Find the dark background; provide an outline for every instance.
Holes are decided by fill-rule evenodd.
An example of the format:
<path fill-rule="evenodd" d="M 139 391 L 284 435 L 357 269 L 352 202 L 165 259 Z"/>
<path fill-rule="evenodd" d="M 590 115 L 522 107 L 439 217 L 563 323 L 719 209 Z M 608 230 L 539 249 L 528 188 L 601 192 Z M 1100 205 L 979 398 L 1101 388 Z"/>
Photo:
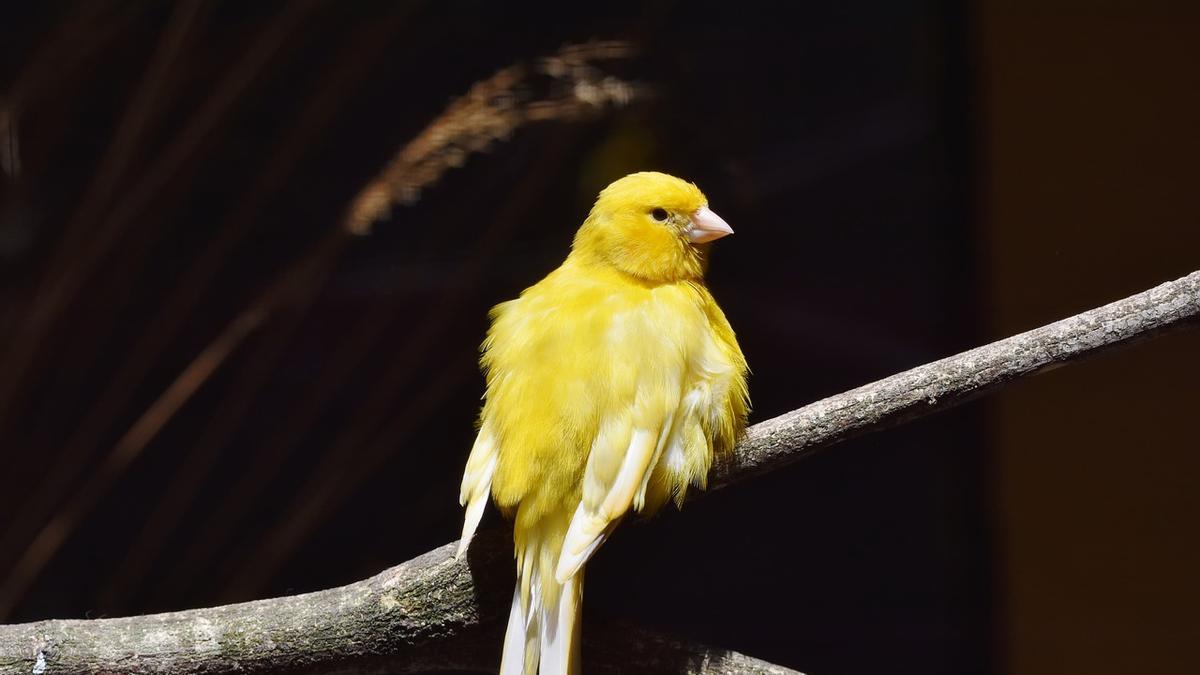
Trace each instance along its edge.
<path fill-rule="evenodd" d="M 752 368 L 753 422 L 915 365 L 1131 294 L 1197 269 L 1200 89 L 1200 11 L 1182 3 L 911 2 L 878 0 L 766 7 L 669 2 L 511 7 L 497 3 L 28 3 L 6 6 L 0 26 L 0 111 L 6 132 L 0 226 L 0 514 L 0 620 L 119 616 L 314 590 L 359 579 L 458 537 L 457 488 L 483 386 L 474 364 L 489 307 L 529 286 L 558 263 L 599 188 L 630 171 L 657 168 L 695 180 L 738 233 L 717 245 L 709 282 L 736 330 Z M 586 616 L 622 618 L 815 673 L 1187 672 L 1200 636 L 1196 415 L 1199 341 L 1194 333 L 1174 336 L 1019 384 L 985 401 L 861 440 L 620 532 L 589 567 Z M 498 69 L 589 38 L 627 38 L 640 55 L 612 69 L 652 91 L 652 99 L 584 120 L 527 125 L 330 254 L 269 313 L 244 313 L 314 258 L 358 191 L 453 98 Z M 172 408 L 180 383 L 197 389 Z"/>

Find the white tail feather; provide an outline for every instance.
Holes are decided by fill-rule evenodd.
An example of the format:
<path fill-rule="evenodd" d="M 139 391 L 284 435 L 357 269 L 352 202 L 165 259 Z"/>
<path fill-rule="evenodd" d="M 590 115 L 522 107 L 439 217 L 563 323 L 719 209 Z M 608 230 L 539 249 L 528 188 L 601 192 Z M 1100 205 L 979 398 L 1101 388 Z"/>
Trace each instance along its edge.
<path fill-rule="evenodd" d="M 556 606 L 543 609 L 543 618 L 540 639 L 540 675 L 576 675 L 581 672 L 580 663 L 580 613 L 582 589 L 582 572 L 564 582 L 560 589 Z"/>
<path fill-rule="evenodd" d="M 520 592 L 520 583 L 514 589 L 512 605 L 504 640 L 503 653 L 499 675 L 525 675 L 526 637 L 529 624 L 526 619 Z"/>
<path fill-rule="evenodd" d="M 581 621 L 580 612 L 582 599 L 583 575 L 581 571 L 557 588 L 555 593 L 547 593 L 541 587 L 541 572 L 535 563 L 528 571 L 533 577 L 532 582 L 525 586 L 531 590 L 527 607 L 522 598 L 522 580 L 517 581 L 505 636 L 500 675 L 578 675 L 581 671 L 580 646 Z M 545 602 L 545 598 L 556 598 L 550 605 Z"/>

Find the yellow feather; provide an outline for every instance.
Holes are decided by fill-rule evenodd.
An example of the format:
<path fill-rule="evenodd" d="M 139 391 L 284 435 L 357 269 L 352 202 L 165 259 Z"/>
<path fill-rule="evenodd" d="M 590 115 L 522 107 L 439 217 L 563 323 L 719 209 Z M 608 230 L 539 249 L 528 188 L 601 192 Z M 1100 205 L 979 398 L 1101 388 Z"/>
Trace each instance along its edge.
<path fill-rule="evenodd" d="M 661 173 L 637 173 L 618 180 L 603 191 L 578 233 L 566 262 L 517 298 L 494 307 L 481 361 L 488 386 L 480 423 L 487 443 L 478 444 L 464 479 L 463 500 L 472 503 L 489 477 L 492 497 L 502 512 L 513 518 L 519 581 L 513 614 L 526 624 L 518 631 L 510 624 L 504 657 L 506 671 L 535 673 L 539 649 L 553 649 L 560 657 L 541 654 L 541 672 L 578 671 L 577 644 L 578 599 L 582 592 L 582 566 L 629 510 L 651 513 L 673 496 L 680 503 L 689 485 L 703 487 L 714 455 L 730 451 L 745 424 L 748 408 L 747 367 L 728 321 L 703 283 L 708 245 L 689 240 L 690 217 L 708 203 L 697 186 Z M 565 644 L 546 630 L 562 621 Z M 477 510 L 468 517 L 470 531 L 479 518 Z M 559 600 L 565 582 L 571 590 Z"/>

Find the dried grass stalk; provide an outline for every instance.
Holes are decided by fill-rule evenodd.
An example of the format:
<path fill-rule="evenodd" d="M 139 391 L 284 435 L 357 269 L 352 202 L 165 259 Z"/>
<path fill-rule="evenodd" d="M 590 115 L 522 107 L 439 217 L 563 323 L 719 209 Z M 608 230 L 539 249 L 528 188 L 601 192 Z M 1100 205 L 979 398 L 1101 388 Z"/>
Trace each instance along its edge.
<path fill-rule="evenodd" d="M 366 235 L 374 223 L 388 216 L 394 204 L 408 205 L 416 202 L 422 191 L 432 185 L 451 169 L 462 166 L 470 155 L 485 151 L 495 143 L 509 138 L 523 123 L 578 119 L 612 107 L 625 106 L 645 92 L 641 86 L 606 73 L 597 66 L 602 62 L 626 59 L 633 55 L 633 47 L 621 41 L 604 41 L 565 46 L 553 55 L 541 59 L 535 64 L 518 64 L 502 69 L 489 78 L 473 85 L 469 92 L 455 101 L 414 139 L 402 148 L 375 178 L 362 189 L 350 206 L 344 221 L 344 228 L 353 234 Z"/>

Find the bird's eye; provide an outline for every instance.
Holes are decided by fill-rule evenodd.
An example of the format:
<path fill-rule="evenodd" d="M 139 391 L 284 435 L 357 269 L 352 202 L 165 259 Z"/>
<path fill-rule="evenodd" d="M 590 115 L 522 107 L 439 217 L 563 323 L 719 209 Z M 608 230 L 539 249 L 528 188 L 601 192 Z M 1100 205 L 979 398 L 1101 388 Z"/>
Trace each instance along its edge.
<path fill-rule="evenodd" d="M 651 215 L 653 219 L 660 222 L 665 222 L 669 216 L 668 211 L 660 207 L 661 208 L 656 208 L 651 211 Z"/>

